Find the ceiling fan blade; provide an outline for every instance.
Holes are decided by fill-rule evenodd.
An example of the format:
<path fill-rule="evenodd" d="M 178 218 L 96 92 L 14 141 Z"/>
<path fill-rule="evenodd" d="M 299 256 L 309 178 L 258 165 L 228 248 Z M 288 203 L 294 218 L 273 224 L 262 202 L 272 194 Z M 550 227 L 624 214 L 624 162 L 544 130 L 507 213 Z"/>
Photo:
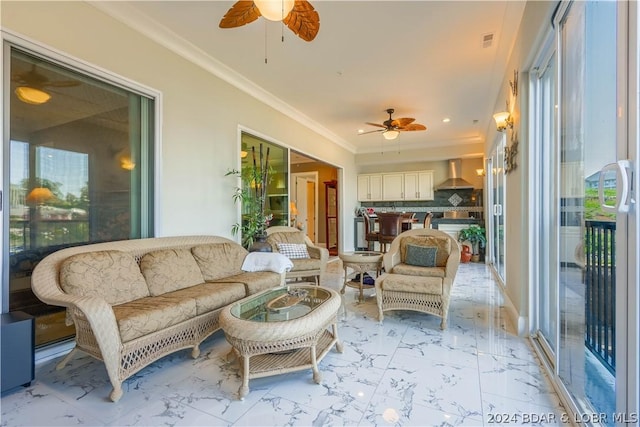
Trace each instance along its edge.
<path fill-rule="evenodd" d="M 261 14 L 259 10 L 255 5 L 253 1 L 248 1 L 242 0 L 235 3 L 227 12 L 220 21 L 219 26 L 221 28 L 232 28 L 242 26 L 252 22 L 259 18 Z"/>
<path fill-rule="evenodd" d="M 406 126 L 415 121 L 415 119 L 413 118 L 400 118 L 396 119 L 391 120 L 391 126 L 398 127 L 402 127 Z"/>
<path fill-rule="evenodd" d="M 312 5 L 306 0 L 296 0 L 293 8 L 283 20 L 283 23 L 287 25 L 297 36 L 308 42 L 312 41 L 316 36 L 319 30 L 320 23 L 319 20 L 319 16 Z"/>
<path fill-rule="evenodd" d="M 386 130 L 386 128 L 384 129 L 374 130 L 366 132 L 359 133 L 359 135 L 369 134 L 372 133 L 382 132 Z"/>
<path fill-rule="evenodd" d="M 409 124 L 409 125 L 397 128 L 399 129 L 397 130 L 404 131 L 423 131 L 427 129 L 426 126 L 425 126 L 421 124 Z"/>
<path fill-rule="evenodd" d="M 386 128 L 387 126 L 380 124 L 368 122 L 366 122 L 364 123 L 372 126 L 376 126 L 379 127 Z"/>

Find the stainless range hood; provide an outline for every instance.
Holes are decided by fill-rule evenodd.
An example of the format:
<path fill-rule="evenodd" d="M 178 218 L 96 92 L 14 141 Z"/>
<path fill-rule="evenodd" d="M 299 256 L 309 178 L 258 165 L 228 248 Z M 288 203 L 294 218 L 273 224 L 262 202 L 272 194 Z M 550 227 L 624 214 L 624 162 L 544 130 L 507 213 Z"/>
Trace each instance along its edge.
<path fill-rule="evenodd" d="M 436 187 L 437 190 L 466 189 L 474 189 L 473 185 L 461 177 L 461 159 L 450 159 L 448 166 L 448 179 L 446 180 Z"/>

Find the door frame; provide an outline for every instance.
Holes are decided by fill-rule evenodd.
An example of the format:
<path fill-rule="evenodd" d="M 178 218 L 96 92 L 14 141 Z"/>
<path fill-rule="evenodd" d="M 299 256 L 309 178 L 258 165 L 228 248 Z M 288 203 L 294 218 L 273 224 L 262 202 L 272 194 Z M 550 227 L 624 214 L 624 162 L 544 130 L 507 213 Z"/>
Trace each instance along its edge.
<path fill-rule="evenodd" d="M 318 209 L 319 191 L 318 187 L 319 175 L 318 171 L 313 171 L 309 172 L 291 173 L 290 178 L 290 200 L 293 200 L 293 195 L 295 195 L 295 185 L 296 177 L 304 178 L 308 181 L 314 181 L 314 203 L 315 209 L 314 216 L 315 218 L 313 226 L 314 228 L 314 234 L 316 237 L 316 245 L 318 238 Z"/>

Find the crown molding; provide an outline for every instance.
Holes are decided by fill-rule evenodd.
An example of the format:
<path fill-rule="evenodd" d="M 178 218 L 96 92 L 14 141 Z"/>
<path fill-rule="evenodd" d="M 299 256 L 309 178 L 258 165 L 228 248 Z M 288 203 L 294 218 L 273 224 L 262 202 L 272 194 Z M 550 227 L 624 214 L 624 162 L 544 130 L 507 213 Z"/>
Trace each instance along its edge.
<path fill-rule="evenodd" d="M 171 30 L 124 2 L 112 1 L 88 1 L 92 6 L 170 50 L 180 56 L 204 69 L 217 77 L 285 115 L 311 130 L 352 153 L 356 153 L 356 147 L 346 141 L 298 110 L 243 76 Z"/>

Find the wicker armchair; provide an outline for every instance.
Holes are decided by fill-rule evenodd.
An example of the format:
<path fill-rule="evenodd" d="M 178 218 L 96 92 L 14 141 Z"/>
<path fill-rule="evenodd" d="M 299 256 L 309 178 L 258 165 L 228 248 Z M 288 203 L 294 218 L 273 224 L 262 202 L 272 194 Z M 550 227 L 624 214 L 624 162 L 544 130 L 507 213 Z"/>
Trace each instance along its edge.
<path fill-rule="evenodd" d="M 460 260 L 460 250 L 458 242 L 446 233 L 435 229 L 413 229 L 400 234 L 392 243 L 388 251 L 383 258 L 386 273 L 376 279 L 375 283 L 377 302 L 379 313 L 379 321 L 383 322 L 383 312 L 390 310 L 410 310 L 433 314 L 442 318 L 441 329 L 445 329 L 446 325 L 451 291 Z"/>
<path fill-rule="evenodd" d="M 293 279 L 313 277 L 318 286 L 325 271 L 329 256 L 328 250 L 319 246 L 315 246 L 305 233 L 294 227 L 282 226 L 275 226 L 267 228 L 267 242 L 271 245 L 273 252 L 281 252 L 278 248 L 278 243 L 284 243 L 305 244 L 310 258 L 291 258 L 293 265 L 292 270 L 286 273 L 286 279 Z"/>

